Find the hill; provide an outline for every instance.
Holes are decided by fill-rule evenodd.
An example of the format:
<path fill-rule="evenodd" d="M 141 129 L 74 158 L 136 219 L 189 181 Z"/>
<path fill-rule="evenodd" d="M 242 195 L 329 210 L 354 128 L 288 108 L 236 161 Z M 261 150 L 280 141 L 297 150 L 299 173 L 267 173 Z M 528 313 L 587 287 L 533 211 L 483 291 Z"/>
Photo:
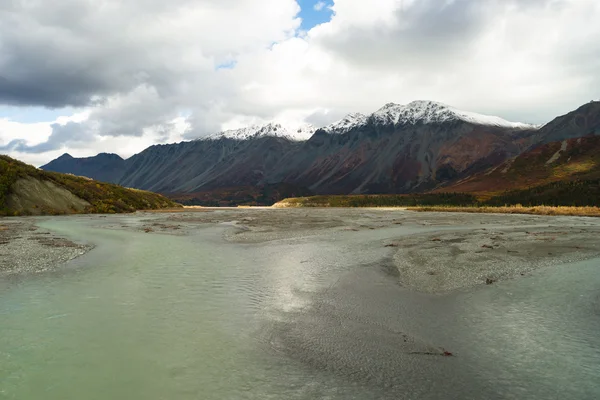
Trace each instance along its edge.
<path fill-rule="evenodd" d="M 508 191 L 531 190 L 535 187 L 545 187 L 572 186 L 573 182 L 592 181 L 600 179 L 600 136 L 586 136 L 583 137 L 545 144 L 523 153 L 486 171 L 472 175 L 453 184 L 436 190 L 438 192 L 467 192 L 476 194 L 481 198 L 487 198 L 499 195 Z"/>
<path fill-rule="evenodd" d="M 87 213 L 112 213 L 131 212 L 143 209 L 154 209 L 174 207 L 180 206 L 161 195 L 155 193 L 133 189 L 129 189 L 113 184 L 98 182 L 88 178 L 65 174 L 43 171 L 4 155 L 0 155 L 0 215 L 31 215 L 54 214 Z"/>

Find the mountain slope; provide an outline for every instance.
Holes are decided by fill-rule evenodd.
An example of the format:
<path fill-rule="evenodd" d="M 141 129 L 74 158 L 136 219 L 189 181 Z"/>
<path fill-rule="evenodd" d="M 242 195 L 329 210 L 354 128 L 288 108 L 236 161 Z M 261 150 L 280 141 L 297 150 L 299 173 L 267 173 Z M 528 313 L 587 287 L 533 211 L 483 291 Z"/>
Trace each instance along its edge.
<path fill-rule="evenodd" d="M 192 193 L 214 189 L 241 186 L 255 186 L 265 182 L 267 175 L 275 169 L 277 164 L 291 152 L 299 148 L 301 144 L 286 138 L 269 136 L 265 136 L 246 140 L 240 140 L 223 137 L 219 139 L 200 140 L 170 145 L 161 145 L 153 146 L 128 159 L 123 177 L 119 183 L 129 187 L 134 187 L 164 193 Z"/>
<path fill-rule="evenodd" d="M 542 127 L 536 135 L 535 142 L 542 144 L 589 135 L 600 135 L 600 101 L 592 101 L 565 115 L 556 118 L 552 121 Z"/>
<path fill-rule="evenodd" d="M 588 136 L 579 138 L 550 143 L 539 146 L 488 170 L 469 177 L 449 186 L 436 190 L 440 192 L 462 192 L 477 193 L 481 195 L 490 195 L 512 190 L 525 189 L 561 181 L 588 180 L 600 179 L 600 136 Z"/>
<path fill-rule="evenodd" d="M 484 195 L 496 194 L 504 191 L 530 188 L 561 181 L 587 180 L 600 178 L 600 135 L 600 117 L 600 102 L 591 102 L 566 115 L 559 117 L 542 127 L 535 135 L 536 144 L 532 145 L 529 149 L 518 156 L 501 163 L 485 171 L 479 172 L 437 190 L 451 193 L 455 191 L 477 193 Z M 552 139 L 559 141 L 547 142 Z"/>
<path fill-rule="evenodd" d="M 172 207 L 178 207 L 177 204 L 159 194 L 133 189 L 127 189 L 117 185 L 99 182 L 86 178 L 65 174 L 43 171 L 6 156 L 0 155 L 0 215 L 20 215 L 63 214 L 87 212 L 96 213 L 107 213 L 130 212 L 142 209 L 152 209 Z"/>
<path fill-rule="evenodd" d="M 536 130 L 534 126 L 509 122 L 498 118 L 458 111 L 440 103 L 421 101 L 404 106 L 390 103 L 366 118 L 356 115 L 347 117 L 341 122 L 317 131 L 293 157 L 286 157 L 269 178 L 272 182 L 279 181 L 289 182 L 308 187 L 315 192 L 325 194 L 364 193 L 407 193 L 426 190 L 469 173 L 491 166 L 519 153 L 531 144 L 531 138 Z M 355 125 L 348 124 L 351 120 L 356 121 Z"/>

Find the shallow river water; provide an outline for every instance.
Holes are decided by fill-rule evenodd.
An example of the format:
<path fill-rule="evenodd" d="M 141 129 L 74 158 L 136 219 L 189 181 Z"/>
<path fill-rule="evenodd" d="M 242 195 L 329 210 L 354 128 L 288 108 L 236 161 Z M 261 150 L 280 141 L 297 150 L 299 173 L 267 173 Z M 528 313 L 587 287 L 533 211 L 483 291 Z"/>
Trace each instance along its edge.
<path fill-rule="evenodd" d="M 0 399 L 431 399 L 600 399 L 600 284 L 599 259 L 546 269 L 526 278 L 442 295 L 419 294 L 399 286 L 385 248 L 371 245 L 390 232 L 380 231 L 351 232 L 256 244 L 233 244 L 221 239 L 227 226 L 211 225 L 186 236 L 161 235 L 102 228 L 84 218 L 54 218 L 40 225 L 67 236 L 91 241 L 98 247 L 56 272 L 0 281 Z M 411 234 L 410 228 L 396 227 L 394 233 Z M 452 352 L 452 358 L 435 355 L 443 350 Z"/>

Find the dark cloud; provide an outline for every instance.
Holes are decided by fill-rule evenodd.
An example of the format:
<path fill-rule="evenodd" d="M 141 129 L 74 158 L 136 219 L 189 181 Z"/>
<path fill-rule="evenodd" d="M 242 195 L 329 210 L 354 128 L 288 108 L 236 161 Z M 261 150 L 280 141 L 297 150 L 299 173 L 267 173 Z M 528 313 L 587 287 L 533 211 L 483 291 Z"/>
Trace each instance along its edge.
<path fill-rule="evenodd" d="M 262 46 L 284 37 L 283 32 L 294 29 L 292 17 L 297 9 L 293 0 L 280 1 L 280 6 L 272 7 L 273 15 L 263 13 L 249 0 L 172 0 L 107 0 L 100 2 L 85 0 L 32 1 L 28 0 L 11 0 L 0 5 L 0 104 L 57 108 L 69 106 L 79 107 L 93 105 L 112 95 L 127 93 L 141 85 L 153 86 L 160 94 L 178 95 L 201 77 L 208 82 L 216 66 L 242 51 Z M 276 0 L 265 0 L 265 6 L 276 4 Z M 278 18 L 281 13 L 289 18 Z"/>

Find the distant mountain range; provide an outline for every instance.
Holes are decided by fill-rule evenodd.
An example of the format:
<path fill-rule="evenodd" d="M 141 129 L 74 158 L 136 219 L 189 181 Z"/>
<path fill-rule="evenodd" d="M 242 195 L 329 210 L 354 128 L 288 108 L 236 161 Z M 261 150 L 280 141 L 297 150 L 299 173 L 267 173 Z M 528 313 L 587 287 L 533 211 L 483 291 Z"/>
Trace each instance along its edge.
<path fill-rule="evenodd" d="M 500 118 L 463 111 L 433 101 L 418 101 L 403 105 L 389 103 L 371 115 L 354 113 L 331 125 L 317 129 L 308 125 L 291 130 L 276 123 L 224 132 L 194 141 L 152 146 L 126 160 L 114 154 L 100 154 L 94 157 L 77 159 L 65 154 L 41 168 L 46 170 L 71 173 L 135 188 L 150 190 L 177 198 L 184 197 L 191 202 L 198 198 L 201 204 L 214 192 L 216 200 L 222 193 L 237 193 L 230 201 L 235 204 L 237 197 L 251 203 L 245 194 L 245 188 L 285 187 L 284 193 L 276 189 L 278 196 L 299 193 L 333 194 L 408 193 L 445 190 L 472 190 L 466 183 L 482 177 L 488 171 L 497 171 L 502 165 L 545 144 L 581 137 L 600 135 L 600 102 L 591 102 L 542 126 L 510 122 Z M 520 184 L 512 181 L 505 188 Z M 261 202 L 275 201 L 280 199 L 265 200 L 263 195 Z M 555 163 L 566 162 L 560 156 Z"/>

